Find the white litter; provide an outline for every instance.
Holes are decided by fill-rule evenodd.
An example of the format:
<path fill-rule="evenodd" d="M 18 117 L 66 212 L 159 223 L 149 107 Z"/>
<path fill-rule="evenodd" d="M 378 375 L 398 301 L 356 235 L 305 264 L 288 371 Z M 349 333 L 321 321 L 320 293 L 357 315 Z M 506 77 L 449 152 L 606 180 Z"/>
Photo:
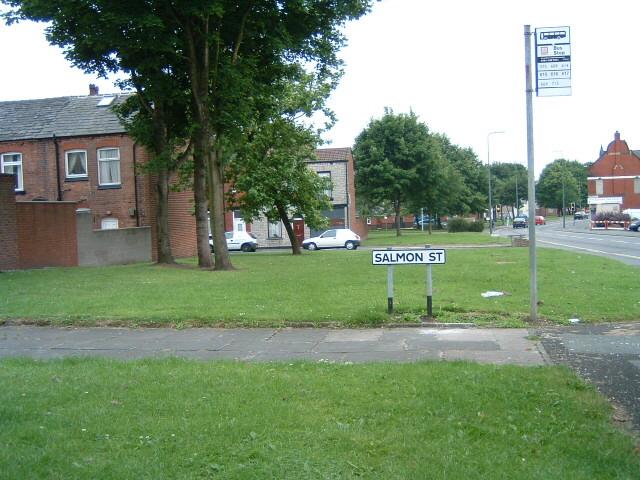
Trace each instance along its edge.
<path fill-rule="evenodd" d="M 576 318 L 572 318 L 568 320 L 570 323 L 575 324 L 582 322 L 581 321 L 580 319 Z"/>
<path fill-rule="evenodd" d="M 505 295 L 504 294 L 504 292 L 500 291 L 488 291 L 481 294 L 481 296 L 485 298 L 496 297 Z"/>

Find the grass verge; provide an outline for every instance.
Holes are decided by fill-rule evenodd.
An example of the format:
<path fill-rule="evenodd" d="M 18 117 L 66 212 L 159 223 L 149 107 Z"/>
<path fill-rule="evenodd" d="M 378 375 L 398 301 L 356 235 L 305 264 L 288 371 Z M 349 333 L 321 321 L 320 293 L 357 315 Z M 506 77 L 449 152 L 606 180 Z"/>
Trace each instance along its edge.
<path fill-rule="evenodd" d="M 311 251 L 295 257 L 285 251 L 232 255 L 237 271 L 223 272 L 201 271 L 192 264 L 175 268 L 147 264 L 98 268 L 60 268 L 0 273 L 0 319 L 61 324 L 159 325 L 188 326 L 220 325 L 233 326 L 278 326 L 287 322 L 360 326 L 375 325 L 391 321 L 416 322 L 425 310 L 425 268 L 420 266 L 400 266 L 395 269 L 395 303 L 397 315 L 391 318 L 386 313 L 386 267 L 371 266 L 371 251 L 350 251 Z M 528 251 L 522 247 L 492 249 L 451 249 L 447 251 L 447 264 L 433 267 L 434 295 L 434 313 L 440 321 L 470 321 L 480 325 L 503 326 L 521 326 L 528 313 L 529 290 Z M 550 249 L 540 249 L 538 256 L 538 280 L 541 317 L 561 323 L 577 316 L 584 321 L 628 321 L 636 319 L 640 300 L 640 269 L 602 258 Z M 506 292 L 502 297 L 484 298 L 480 294 L 489 290 Z"/>
<path fill-rule="evenodd" d="M 493 237 L 489 235 L 488 231 L 479 233 L 465 232 L 451 233 L 441 230 L 434 230 L 431 235 L 428 232 L 415 229 L 402 229 L 400 238 L 397 236 L 395 230 L 372 230 L 368 232 L 368 239 L 363 243 L 367 246 L 380 247 L 389 246 L 423 246 L 427 244 L 435 246 L 460 245 L 478 245 L 501 244 L 508 244 L 511 240 L 506 237 Z"/>
<path fill-rule="evenodd" d="M 359 365 L 295 363 L 253 364 L 225 362 L 197 362 L 174 359 L 127 362 L 93 359 L 73 359 L 45 362 L 15 359 L 0 361 L 0 470 L 3 479 L 44 478 L 156 479 L 161 478 L 290 479 L 311 478 L 480 478 L 529 479 L 533 478 L 610 479 L 636 479 L 640 464 L 632 439 L 616 430 L 610 422 L 611 409 L 596 392 L 566 369 L 554 367 L 530 368 L 462 363 L 373 364 Z"/>

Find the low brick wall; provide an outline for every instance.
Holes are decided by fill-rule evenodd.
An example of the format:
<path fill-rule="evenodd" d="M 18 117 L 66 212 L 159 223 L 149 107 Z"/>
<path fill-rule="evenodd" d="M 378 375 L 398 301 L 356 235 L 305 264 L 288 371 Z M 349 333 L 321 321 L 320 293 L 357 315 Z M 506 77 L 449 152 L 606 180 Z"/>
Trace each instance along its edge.
<path fill-rule="evenodd" d="M 152 261 L 152 250 L 151 227 L 137 227 L 108 230 L 94 230 L 92 215 L 90 209 L 78 209 L 77 215 L 78 266 L 101 266 L 126 264 Z"/>

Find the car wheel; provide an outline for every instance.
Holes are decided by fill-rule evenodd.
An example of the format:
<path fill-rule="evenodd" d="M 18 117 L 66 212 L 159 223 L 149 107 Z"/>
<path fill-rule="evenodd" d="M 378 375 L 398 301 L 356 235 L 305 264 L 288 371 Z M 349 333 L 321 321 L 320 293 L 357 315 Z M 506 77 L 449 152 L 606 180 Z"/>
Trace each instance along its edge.
<path fill-rule="evenodd" d="M 244 244 L 242 244 L 241 249 L 242 252 L 249 252 L 253 251 L 253 250 L 250 244 L 246 243 Z"/>
<path fill-rule="evenodd" d="M 356 245 L 351 241 L 347 241 L 345 244 L 345 248 L 348 250 L 354 250 L 356 249 Z"/>
<path fill-rule="evenodd" d="M 317 250 L 317 245 L 314 243 L 309 243 L 307 249 L 308 247 L 308 250 L 312 251 Z"/>

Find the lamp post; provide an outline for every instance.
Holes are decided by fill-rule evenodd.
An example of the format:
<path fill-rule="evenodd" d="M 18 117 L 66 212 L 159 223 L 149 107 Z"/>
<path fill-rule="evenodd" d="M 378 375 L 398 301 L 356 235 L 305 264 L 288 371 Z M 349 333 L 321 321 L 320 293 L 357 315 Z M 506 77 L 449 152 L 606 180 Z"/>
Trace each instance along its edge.
<path fill-rule="evenodd" d="M 487 155 L 488 177 L 488 190 L 489 212 L 489 226 L 490 234 L 494 233 L 493 232 L 493 217 L 492 194 L 491 178 L 490 157 L 490 137 L 495 134 L 502 134 L 506 132 L 502 131 L 492 131 L 487 134 Z"/>

